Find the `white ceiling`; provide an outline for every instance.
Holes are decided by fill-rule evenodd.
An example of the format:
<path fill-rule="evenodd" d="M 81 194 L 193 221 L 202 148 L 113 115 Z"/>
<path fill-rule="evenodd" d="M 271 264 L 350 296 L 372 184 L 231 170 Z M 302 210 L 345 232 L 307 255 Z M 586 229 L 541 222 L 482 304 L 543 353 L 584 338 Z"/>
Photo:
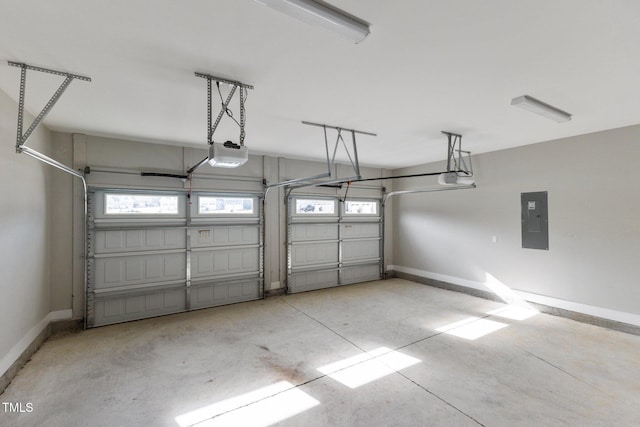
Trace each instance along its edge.
<path fill-rule="evenodd" d="M 0 58 L 91 76 L 93 82 L 74 81 L 44 122 L 50 129 L 170 144 L 206 147 L 206 80 L 194 76 L 195 70 L 255 85 L 247 100 L 247 145 L 251 153 L 322 159 L 324 152 L 322 129 L 299 124 L 304 120 L 375 132 L 378 137 L 358 137 L 358 147 L 361 164 L 398 168 L 446 158 L 444 130 L 463 134 L 463 148 L 479 153 L 640 123 L 640 3 L 636 0 L 483 0 L 398 0 L 335 0 L 330 3 L 372 24 L 370 36 L 358 46 L 321 28 L 302 23 L 250 0 L 67 0 L 61 3 L 47 0 L 0 0 Z M 559 124 L 509 105 L 511 98 L 527 94 L 574 114 L 572 122 Z M 28 72 L 26 108 L 36 114 L 61 81 L 59 77 Z M 0 63 L 0 89 L 17 100 L 20 70 Z M 228 117 L 215 135 L 217 141 L 239 138 Z M 237 117 L 239 113 L 236 99 L 232 106 Z"/>

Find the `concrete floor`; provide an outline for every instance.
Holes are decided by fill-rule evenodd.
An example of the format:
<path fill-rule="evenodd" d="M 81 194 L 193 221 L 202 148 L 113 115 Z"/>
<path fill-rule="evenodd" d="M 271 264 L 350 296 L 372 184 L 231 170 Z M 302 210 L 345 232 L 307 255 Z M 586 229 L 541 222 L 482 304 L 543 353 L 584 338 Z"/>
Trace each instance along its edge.
<path fill-rule="evenodd" d="M 503 304 L 397 279 L 257 301 L 111 326 L 56 337 L 46 342 L 0 397 L 1 402 L 32 403 L 33 412 L 0 414 L 0 426 L 211 426 L 216 425 L 371 426 L 640 426 L 640 337 L 543 314 L 526 317 L 521 311 L 487 314 L 505 308 Z"/>

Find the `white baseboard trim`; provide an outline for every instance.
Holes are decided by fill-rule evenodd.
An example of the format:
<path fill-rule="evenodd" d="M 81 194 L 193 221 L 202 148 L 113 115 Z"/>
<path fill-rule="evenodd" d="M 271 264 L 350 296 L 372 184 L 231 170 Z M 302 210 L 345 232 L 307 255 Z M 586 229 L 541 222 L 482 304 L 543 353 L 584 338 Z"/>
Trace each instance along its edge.
<path fill-rule="evenodd" d="M 633 325 L 640 326 L 640 315 L 598 307 L 538 294 L 513 289 L 512 291 L 519 297 L 527 301 L 601 318 Z M 490 288 L 483 282 L 473 281 L 456 277 L 417 269 L 408 267 L 393 265 L 389 265 L 387 269 L 416 276 L 435 280 L 461 286 L 484 291 L 491 292 Z"/>
<path fill-rule="evenodd" d="M 64 310 L 51 312 L 29 330 L 0 360 L 0 376 L 5 374 L 14 363 L 31 344 L 42 332 L 47 327 L 51 321 L 68 319 L 72 319 L 72 310 Z"/>
<path fill-rule="evenodd" d="M 72 309 L 67 309 L 69 310 L 63 310 L 51 312 L 49 313 L 50 319 L 50 321 L 63 320 L 68 320 L 72 319 L 73 314 Z"/>
<path fill-rule="evenodd" d="M 389 265 L 387 270 L 391 270 L 413 275 L 449 283 L 484 291 L 490 291 L 482 282 L 473 281 L 456 277 L 412 268 L 394 265 Z"/>

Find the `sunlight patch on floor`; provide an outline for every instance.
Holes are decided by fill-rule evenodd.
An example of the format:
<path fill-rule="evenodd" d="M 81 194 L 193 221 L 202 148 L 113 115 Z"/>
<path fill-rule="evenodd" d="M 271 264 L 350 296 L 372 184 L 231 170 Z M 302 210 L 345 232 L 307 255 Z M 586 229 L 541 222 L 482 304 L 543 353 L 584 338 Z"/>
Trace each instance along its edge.
<path fill-rule="evenodd" d="M 484 336 L 508 326 L 507 324 L 486 319 L 482 319 L 477 317 L 471 317 L 437 328 L 436 331 L 463 338 L 469 340 L 474 340 Z"/>
<path fill-rule="evenodd" d="M 341 360 L 321 367 L 317 370 L 352 389 L 359 387 L 405 368 L 421 362 L 420 360 L 385 347 L 381 347 L 372 351 Z"/>
<path fill-rule="evenodd" d="M 490 311 L 486 314 L 494 315 L 513 320 L 525 320 L 536 315 L 540 312 L 509 287 L 489 273 L 485 273 L 485 286 L 506 303 L 508 306 Z"/>
<path fill-rule="evenodd" d="M 531 308 L 514 305 L 509 305 L 504 307 L 503 307 L 487 312 L 488 314 L 513 320 L 525 320 L 540 313 L 536 310 Z"/>
<path fill-rule="evenodd" d="M 485 281 L 484 283 L 487 288 L 501 299 L 507 304 L 515 306 L 524 307 L 537 311 L 525 300 L 521 297 L 513 290 L 488 272 L 485 272 Z"/>
<path fill-rule="evenodd" d="M 175 420 L 180 427 L 231 426 L 268 426 L 284 420 L 320 404 L 321 403 L 287 381 L 280 382 L 228 399 L 201 408 L 176 417 Z"/>

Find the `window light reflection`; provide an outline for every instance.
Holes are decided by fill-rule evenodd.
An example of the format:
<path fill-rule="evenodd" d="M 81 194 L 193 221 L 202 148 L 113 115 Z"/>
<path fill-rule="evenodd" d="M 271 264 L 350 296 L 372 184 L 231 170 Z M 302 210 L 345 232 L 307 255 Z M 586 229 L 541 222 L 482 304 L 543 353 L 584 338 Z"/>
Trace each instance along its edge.
<path fill-rule="evenodd" d="M 539 313 L 535 308 L 521 297 L 514 291 L 489 273 L 485 273 L 485 285 L 488 288 L 508 305 L 491 311 L 486 313 L 513 320 L 525 320 Z"/>
<path fill-rule="evenodd" d="M 320 372 L 343 384 L 352 389 L 354 389 L 410 366 L 417 364 L 420 360 L 385 347 L 380 348 L 332 363 L 318 368 Z"/>
<path fill-rule="evenodd" d="M 284 420 L 320 404 L 320 402 L 287 381 L 281 381 L 274 384 L 228 399 L 195 410 L 176 417 L 175 420 L 180 427 L 188 427 L 197 425 L 197 427 L 226 426 L 268 426 Z"/>
<path fill-rule="evenodd" d="M 477 317 L 470 317 L 465 319 L 436 329 L 437 331 L 469 340 L 474 340 L 508 326 L 507 324 L 486 319 L 481 319 Z"/>

